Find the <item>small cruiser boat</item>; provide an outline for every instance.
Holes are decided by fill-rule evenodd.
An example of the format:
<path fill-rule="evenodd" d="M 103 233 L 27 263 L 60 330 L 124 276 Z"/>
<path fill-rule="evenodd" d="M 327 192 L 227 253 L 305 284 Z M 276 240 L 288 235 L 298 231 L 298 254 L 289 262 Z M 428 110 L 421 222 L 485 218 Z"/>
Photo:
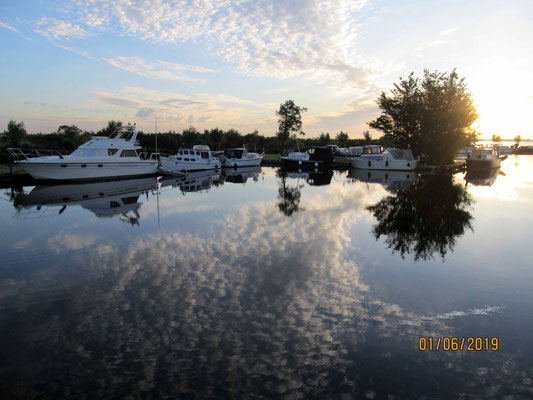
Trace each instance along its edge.
<path fill-rule="evenodd" d="M 251 166 L 249 167 L 244 167 L 237 169 L 232 169 L 224 168 L 221 178 L 223 178 L 225 182 L 234 183 L 238 183 L 245 184 L 249 178 L 257 181 L 261 172 L 261 166 Z"/>
<path fill-rule="evenodd" d="M 408 149 L 387 148 L 385 151 L 381 146 L 364 146 L 362 155 L 358 157 L 348 158 L 352 166 L 359 169 L 384 170 L 409 171 L 416 170 L 418 166 L 418 160 L 414 158 L 412 151 Z"/>
<path fill-rule="evenodd" d="M 52 155 L 44 156 L 42 151 L 35 150 L 31 152 L 17 148 L 8 148 L 9 153 L 17 158 L 16 163 L 26 170 L 32 176 L 37 179 L 64 180 L 86 180 L 138 176 L 155 174 L 157 170 L 157 158 L 147 159 L 145 153 L 136 153 L 141 147 L 136 144 L 137 130 L 135 125 L 120 126 L 112 137 L 94 137 L 79 147 L 69 155 L 61 155 L 58 151 Z"/>
<path fill-rule="evenodd" d="M 263 158 L 263 154 L 249 152 L 244 148 L 233 148 L 225 151 L 224 155 L 222 159 L 222 166 L 231 168 L 255 166 L 259 166 Z"/>
<path fill-rule="evenodd" d="M 492 148 L 481 147 L 476 149 L 466 158 L 466 164 L 468 169 L 485 168 L 499 168 L 501 165 L 501 161 L 507 158 L 507 156 L 501 157 L 498 156 L 498 152 Z"/>
<path fill-rule="evenodd" d="M 310 167 L 316 167 L 328 165 L 332 163 L 334 158 L 331 149 L 328 147 L 322 146 L 324 147 L 314 147 L 310 149 L 305 152 L 292 152 L 287 155 L 289 156 L 281 156 L 280 158 L 285 166 L 297 166 L 301 168 Z"/>
<path fill-rule="evenodd" d="M 159 182 L 162 189 L 168 187 L 175 188 L 179 188 L 183 194 L 194 192 L 208 192 L 212 186 L 218 186 L 223 185 L 224 182 L 221 178 L 219 172 L 212 170 L 204 170 L 202 171 L 196 171 L 188 173 L 186 175 L 177 177 L 175 176 L 166 176 L 161 178 Z"/>
<path fill-rule="evenodd" d="M 215 170 L 221 168 L 221 162 L 219 157 L 206 145 L 196 145 L 191 149 L 180 149 L 176 155 L 166 156 L 160 156 L 161 166 L 159 169 L 163 174 L 178 175 L 185 174 L 192 171 Z"/>

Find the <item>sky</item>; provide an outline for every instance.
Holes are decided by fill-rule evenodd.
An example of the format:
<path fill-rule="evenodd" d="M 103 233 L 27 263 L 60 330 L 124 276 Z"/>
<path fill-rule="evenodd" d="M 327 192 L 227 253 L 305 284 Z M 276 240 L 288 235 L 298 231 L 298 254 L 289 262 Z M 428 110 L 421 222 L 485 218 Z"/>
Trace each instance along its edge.
<path fill-rule="evenodd" d="M 486 139 L 495 134 L 505 138 L 533 138 L 533 53 L 530 48 L 533 41 L 533 1 L 451 0 L 444 1 L 320 0 L 143 0 L 59 0 L 55 1 L 1 0 L 0 5 L 0 130 L 5 129 L 9 120 L 23 121 L 29 132 L 54 132 L 61 125 L 75 125 L 89 131 L 103 129 L 111 119 L 134 123 L 143 131 L 154 132 L 156 116 L 158 131 L 180 131 L 191 126 L 201 131 L 217 127 L 248 133 L 256 130 L 269 137 L 277 131 L 276 109 L 288 99 L 309 110 L 303 114 L 303 130 L 311 137 L 327 132 L 334 137 L 341 129 L 352 138 L 360 137 L 380 111 L 376 104 L 377 97 L 411 72 L 420 77 L 424 70 L 450 72 L 455 68 L 460 77 L 464 77 L 480 116 L 475 126 Z M 371 130 L 373 138 L 381 133 Z"/>

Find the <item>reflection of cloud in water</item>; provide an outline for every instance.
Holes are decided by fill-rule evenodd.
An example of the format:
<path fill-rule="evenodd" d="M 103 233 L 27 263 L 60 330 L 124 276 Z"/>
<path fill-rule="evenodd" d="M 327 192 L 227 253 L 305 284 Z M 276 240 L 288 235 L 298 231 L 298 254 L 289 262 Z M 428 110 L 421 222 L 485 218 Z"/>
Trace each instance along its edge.
<path fill-rule="evenodd" d="M 47 242 L 47 247 L 57 253 L 62 253 L 66 251 L 79 250 L 85 248 L 90 247 L 96 243 L 97 239 L 95 235 L 91 235 L 71 234 L 62 233 L 48 239 Z"/>
<path fill-rule="evenodd" d="M 347 219 L 355 218 L 352 210 L 361 210 L 369 203 L 368 194 L 356 185 L 345 189 L 334 183 L 325 193 L 306 203 L 306 212 L 289 219 L 279 214 L 274 204 L 266 202 L 243 206 L 224 220 L 215 222 L 210 231 L 202 235 L 184 234 L 152 234 L 137 241 L 126 249 L 97 246 L 90 252 L 79 282 L 74 281 L 49 303 L 39 301 L 42 292 L 35 291 L 33 306 L 2 316 L 28 328 L 21 337 L 11 338 L 14 350 L 2 349 L 5 359 L 31 359 L 28 369 L 17 367 L 20 376 L 30 381 L 34 375 L 50 389 L 56 384 L 58 397 L 85 394 L 96 397 L 146 391 L 156 397 L 187 395 L 194 397 L 256 397 L 353 395 L 361 390 L 358 376 L 363 360 L 354 355 L 377 337 L 383 352 L 372 353 L 378 365 L 387 365 L 390 356 L 391 341 L 408 343 L 410 354 L 416 346 L 413 337 L 451 334 L 444 324 L 435 318 L 427 319 L 372 297 L 369 288 L 360 281 L 357 265 L 344 257 L 349 238 L 346 233 Z M 428 355 L 457 359 L 459 354 Z M 411 369 L 424 369 L 422 360 Z M 48 276 L 46 286 L 50 281 L 61 277 Z M 328 204 L 321 201 L 321 196 L 329 198 Z M 10 282 L 16 287 L 23 282 Z"/>

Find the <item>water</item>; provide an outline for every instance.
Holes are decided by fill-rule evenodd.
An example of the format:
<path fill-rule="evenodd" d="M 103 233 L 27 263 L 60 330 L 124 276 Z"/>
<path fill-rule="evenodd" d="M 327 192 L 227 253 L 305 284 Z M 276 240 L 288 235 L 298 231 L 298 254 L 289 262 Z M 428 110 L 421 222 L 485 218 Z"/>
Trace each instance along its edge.
<path fill-rule="evenodd" d="M 501 174 L 450 177 L 357 171 L 326 174 L 284 173 L 271 168 L 219 175 L 199 174 L 185 183 L 175 179 L 161 180 L 159 191 L 156 178 L 96 184 L 1 189 L 0 344 L 0 398 L 308 398 L 504 398 L 532 398 L 533 384 L 531 229 L 533 210 L 533 156 L 513 156 L 502 163 Z M 420 338 L 498 338 L 498 350 L 466 351 L 419 351 Z"/>

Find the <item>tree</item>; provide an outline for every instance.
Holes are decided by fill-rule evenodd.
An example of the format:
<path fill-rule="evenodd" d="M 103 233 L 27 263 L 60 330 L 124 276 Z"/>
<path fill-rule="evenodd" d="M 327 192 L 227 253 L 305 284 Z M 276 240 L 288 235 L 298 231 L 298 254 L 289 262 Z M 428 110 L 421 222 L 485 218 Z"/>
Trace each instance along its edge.
<path fill-rule="evenodd" d="M 336 139 L 337 143 L 339 147 L 347 147 L 349 138 L 348 134 L 342 131 L 341 131 L 337 134 Z"/>
<path fill-rule="evenodd" d="M 118 128 L 122 126 L 122 122 L 120 121 L 110 120 L 107 127 L 97 132 L 98 136 L 111 136 L 117 129 Z"/>
<path fill-rule="evenodd" d="M 365 142 L 365 144 L 371 144 L 372 138 L 370 133 L 369 130 L 368 130 L 363 133 L 363 137 Z"/>
<path fill-rule="evenodd" d="M 19 146 L 22 140 L 27 134 L 25 127 L 24 122 L 22 121 L 18 123 L 14 120 L 10 120 L 7 126 L 7 130 L 4 131 L 5 139 L 8 145 Z"/>
<path fill-rule="evenodd" d="M 519 135 L 514 138 L 515 144 L 515 148 L 518 148 L 520 144 L 521 140 L 521 135 Z"/>
<path fill-rule="evenodd" d="M 74 139 L 79 136 L 82 132 L 82 130 L 76 126 L 74 125 L 62 125 L 58 127 L 57 132 L 58 134 L 62 134 L 66 137 L 70 139 Z"/>
<path fill-rule="evenodd" d="M 224 139 L 224 133 L 221 129 L 217 128 L 216 128 L 209 130 L 209 139 L 212 150 L 218 150 L 222 148 L 222 146 Z"/>
<path fill-rule="evenodd" d="M 287 100 L 285 103 L 281 104 L 279 110 L 275 112 L 278 117 L 279 128 L 276 135 L 280 143 L 280 147 L 283 149 L 292 132 L 293 133 L 304 135 L 306 134 L 302 130 L 302 126 L 301 113 L 307 111 L 308 108 L 296 106 L 293 100 Z"/>
<path fill-rule="evenodd" d="M 319 137 L 319 145 L 323 146 L 327 145 L 331 141 L 329 133 L 324 134 L 323 132 L 322 132 Z"/>
<path fill-rule="evenodd" d="M 420 155 L 425 162 L 441 165 L 452 162 L 459 149 L 475 142 L 478 133 L 471 127 L 478 115 L 463 78 L 459 78 L 455 70 L 449 74 L 424 70 L 424 76 L 422 80 L 415 78 L 412 72 L 407 79 L 400 78 L 400 82 L 395 84 L 390 96 L 383 91 L 377 101 L 382 111 L 381 115 L 369 123 L 370 127 L 379 130 L 393 138 L 395 146 L 412 149 L 415 155 Z"/>
<path fill-rule="evenodd" d="M 502 136 L 493 134 L 492 137 L 492 142 L 496 144 L 496 143 L 500 143 L 501 141 L 501 137 Z"/>

